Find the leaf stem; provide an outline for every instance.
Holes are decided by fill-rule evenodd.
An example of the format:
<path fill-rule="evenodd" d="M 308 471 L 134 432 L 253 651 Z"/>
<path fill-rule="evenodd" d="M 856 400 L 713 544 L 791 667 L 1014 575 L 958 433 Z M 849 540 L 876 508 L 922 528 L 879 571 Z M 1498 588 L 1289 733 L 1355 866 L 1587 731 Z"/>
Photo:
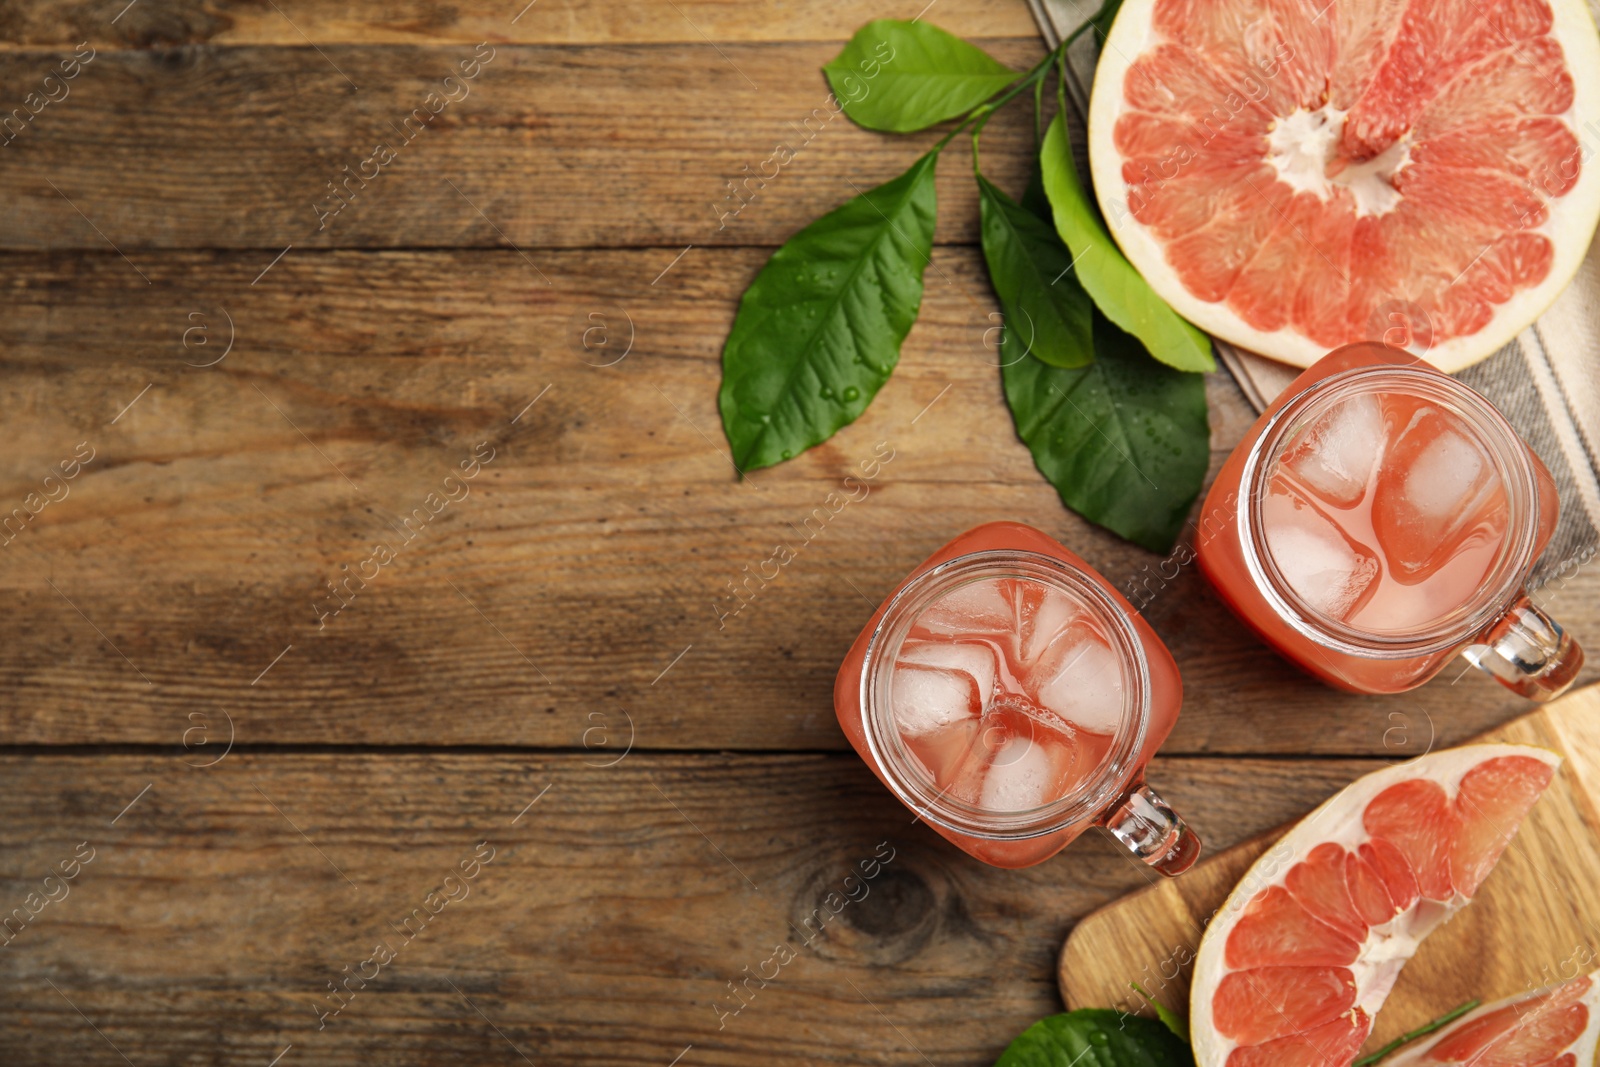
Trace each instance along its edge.
<path fill-rule="evenodd" d="M 1087 30 L 1092 27 L 1092 23 L 1086 21 L 1064 39 L 1049 53 L 998 98 L 980 105 L 970 112 L 933 147 L 932 152 L 938 153 L 959 133 L 974 121 L 986 122 L 988 116 L 1008 103 L 1023 91 L 1040 83 L 1053 63 L 1064 64 L 1065 51 Z M 1036 88 L 1035 97 L 1037 103 L 1041 90 Z"/>
<path fill-rule="evenodd" d="M 1187 1043 L 1191 1040 L 1187 1024 L 1174 1012 L 1159 1002 L 1136 982 L 1129 982 L 1130 986 L 1146 1000 L 1156 1012 L 1161 1022 L 1175 1035 L 1181 1040 Z"/>
<path fill-rule="evenodd" d="M 1474 999 L 1459 1006 L 1429 1023 L 1395 1039 L 1372 1054 L 1355 1061 L 1350 1067 L 1369 1067 L 1404 1045 L 1439 1029 L 1477 1007 L 1482 1001 Z"/>
<path fill-rule="evenodd" d="M 1034 82 L 1034 150 L 1036 156 L 1042 147 L 1043 134 L 1042 113 L 1042 94 L 1049 78 L 1043 77 Z"/>

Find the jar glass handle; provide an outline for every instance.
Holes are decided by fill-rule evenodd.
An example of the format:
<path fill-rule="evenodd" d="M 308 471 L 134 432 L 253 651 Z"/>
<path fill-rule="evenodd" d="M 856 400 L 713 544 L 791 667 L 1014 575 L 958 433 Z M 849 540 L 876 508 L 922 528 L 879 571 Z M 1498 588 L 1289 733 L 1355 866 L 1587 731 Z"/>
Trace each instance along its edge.
<path fill-rule="evenodd" d="M 1189 869 L 1200 856 L 1201 840 L 1172 809 L 1162 797 L 1142 781 L 1128 792 L 1102 819 L 1102 825 L 1139 860 L 1166 876 L 1175 876 Z"/>
<path fill-rule="evenodd" d="M 1534 605 L 1524 592 L 1499 620 L 1462 651 L 1462 655 L 1473 665 L 1489 673 L 1509 689 L 1529 699 L 1544 701 L 1560 695 L 1573 683 L 1584 662 L 1583 650 L 1548 614 Z"/>

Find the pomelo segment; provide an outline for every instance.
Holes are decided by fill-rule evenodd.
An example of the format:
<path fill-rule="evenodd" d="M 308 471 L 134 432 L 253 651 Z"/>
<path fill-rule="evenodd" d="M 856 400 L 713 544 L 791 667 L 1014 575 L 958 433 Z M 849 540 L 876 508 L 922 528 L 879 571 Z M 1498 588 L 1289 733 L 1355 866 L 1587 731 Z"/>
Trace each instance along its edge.
<path fill-rule="evenodd" d="M 1519 825 L 1552 778 L 1560 757 L 1544 749 L 1511 745 L 1474 745 L 1435 753 L 1373 773 L 1350 785 L 1306 818 L 1251 868 L 1207 928 L 1194 966 L 1190 1025 L 1198 1067 L 1347 1067 L 1371 1031 L 1371 1025 L 1404 965 L 1427 934 L 1467 904 L 1506 848 Z M 1509 1064 L 1474 1063 L 1474 1067 L 1515 1067 Z"/>
<path fill-rule="evenodd" d="M 1406 1047 L 1385 1063 L 1387 1067 L 1592 1067 L 1600 1034 L 1600 970 L 1549 987 L 1480 1006 L 1419 1043 Z"/>
<path fill-rule="evenodd" d="M 1375 339 L 1401 344 L 1449 371 L 1492 354 L 1543 311 L 1577 270 L 1600 218 L 1600 161 L 1589 158 L 1600 131 L 1600 42 L 1584 0 L 1125 0 L 1101 52 L 1089 114 L 1089 153 L 1096 194 L 1114 237 L 1159 295 L 1202 329 L 1255 352 L 1304 367 L 1344 343 Z"/>

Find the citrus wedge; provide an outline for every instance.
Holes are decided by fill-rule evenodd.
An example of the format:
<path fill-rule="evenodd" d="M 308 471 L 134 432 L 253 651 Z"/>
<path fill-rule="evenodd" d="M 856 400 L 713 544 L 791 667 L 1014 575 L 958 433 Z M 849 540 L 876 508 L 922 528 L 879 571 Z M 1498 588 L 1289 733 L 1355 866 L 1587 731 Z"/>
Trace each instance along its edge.
<path fill-rule="evenodd" d="M 1560 758 L 1545 749 L 1510 745 L 1473 745 L 1435 753 L 1375 772 L 1351 784 L 1302 821 L 1252 867 L 1211 921 L 1200 944 L 1192 983 L 1190 1024 L 1198 1067 L 1348 1067 L 1405 963 L 1426 936 L 1471 899 L 1554 774 Z"/>
<path fill-rule="evenodd" d="M 1579 1067 L 1592 1067 L 1600 1032 L 1600 970 L 1534 992 L 1512 997 L 1479 1007 L 1420 1042 L 1407 1047 L 1384 1062 L 1384 1067 Z"/>
<path fill-rule="evenodd" d="M 1600 215 L 1600 162 L 1590 158 L 1600 135 L 1600 41 L 1583 0 L 1125 0 L 1102 50 L 1089 115 L 1089 153 L 1096 194 L 1115 238 L 1152 287 L 1184 317 L 1216 336 L 1281 361 L 1305 367 L 1343 343 L 1375 339 L 1409 348 L 1448 372 L 1497 351 L 1549 305 L 1583 260 Z"/>

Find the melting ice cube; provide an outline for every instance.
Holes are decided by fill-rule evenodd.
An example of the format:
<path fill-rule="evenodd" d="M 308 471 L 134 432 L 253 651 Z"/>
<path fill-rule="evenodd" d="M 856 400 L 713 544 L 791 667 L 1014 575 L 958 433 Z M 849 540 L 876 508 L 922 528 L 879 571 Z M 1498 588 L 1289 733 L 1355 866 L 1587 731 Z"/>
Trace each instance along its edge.
<path fill-rule="evenodd" d="M 1020 621 L 1020 640 L 1022 661 L 1031 663 L 1039 659 L 1054 640 L 1085 612 L 1073 598 L 1057 590 L 1044 590 L 1031 609 Z"/>
<path fill-rule="evenodd" d="M 981 708 L 987 705 L 995 690 L 997 675 L 997 650 L 986 643 L 907 641 L 900 650 L 899 662 L 963 674 L 970 677 L 978 692 Z"/>
<path fill-rule="evenodd" d="M 1327 503 L 1340 507 L 1353 507 L 1361 501 L 1385 442 L 1384 416 L 1377 395 L 1368 393 L 1352 397 L 1337 404 L 1317 419 L 1285 453 L 1281 462 L 1312 492 Z"/>
<path fill-rule="evenodd" d="M 1012 606 L 1004 596 L 997 580 L 981 580 L 962 585 L 939 597 L 923 611 L 916 621 L 916 626 L 936 635 L 1011 634 L 1016 626 L 1015 614 Z"/>
<path fill-rule="evenodd" d="M 1343 530 L 1308 501 L 1300 497 L 1280 479 L 1275 479 L 1263 510 L 1263 522 L 1268 550 L 1288 585 L 1313 609 L 1336 620 L 1345 620 L 1373 594 L 1380 569 L 1375 553 L 1346 535 Z"/>
<path fill-rule="evenodd" d="M 1422 580 L 1453 558 L 1485 519 L 1502 535 L 1505 519 L 1500 477 L 1456 417 L 1428 407 L 1419 411 L 1394 446 L 1381 471 L 1374 492 L 1373 523 L 1379 543 L 1397 579 L 1411 584 Z M 1497 511 L 1490 506 L 1498 500 L 1502 505 Z"/>
<path fill-rule="evenodd" d="M 989 766 L 978 802 L 980 807 L 994 811 L 1024 811 L 1052 802 L 1062 795 L 1071 769 L 1073 750 L 1071 744 L 1060 744 L 1052 740 L 1015 736 L 999 748 Z"/>
<path fill-rule="evenodd" d="M 891 709 L 900 732 L 909 737 L 923 736 L 968 718 L 976 718 L 982 714 L 984 697 L 973 677 L 964 671 L 922 666 L 906 660 L 897 662 L 891 685 L 892 691 Z"/>
<path fill-rule="evenodd" d="M 1101 638 L 1086 627 L 1076 627 L 1055 644 L 1034 675 L 1038 702 L 1074 726 L 1095 733 L 1114 734 L 1123 717 L 1124 707 L 1123 680 L 1120 659 Z"/>

